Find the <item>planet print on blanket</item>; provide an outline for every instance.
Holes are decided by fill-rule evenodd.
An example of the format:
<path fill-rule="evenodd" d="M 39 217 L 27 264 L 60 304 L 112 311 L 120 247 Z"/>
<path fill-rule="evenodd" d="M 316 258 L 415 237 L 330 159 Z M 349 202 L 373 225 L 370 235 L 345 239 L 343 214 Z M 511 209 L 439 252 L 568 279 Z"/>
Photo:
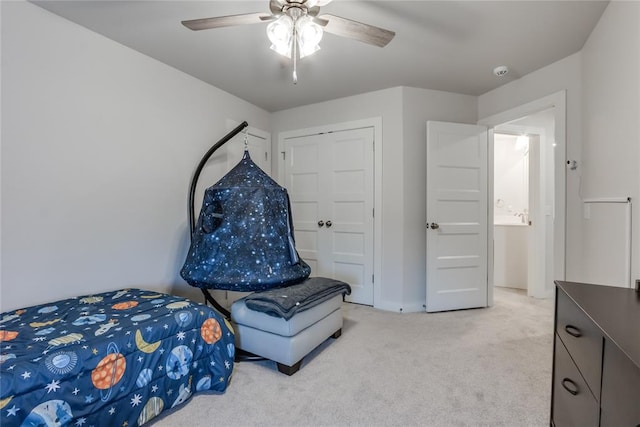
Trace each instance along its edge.
<path fill-rule="evenodd" d="M 48 314 L 54 312 L 58 310 L 58 307 L 55 305 L 51 306 L 47 306 L 40 308 L 37 312 L 41 314 Z"/>
<path fill-rule="evenodd" d="M 177 302 L 173 302 L 166 305 L 166 308 L 173 310 L 176 309 L 180 309 L 188 307 L 190 304 L 189 302 L 185 301 L 175 301 Z"/>
<path fill-rule="evenodd" d="M 117 303 L 112 306 L 112 309 L 117 310 L 126 310 L 135 307 L 139 304 L 137 301 L 127 301 L 123 302 Z"/>
<path fill-rule="evenodd" d="M 177 313 L 176 313 L 174 317 L 176 322 L 179 326 L 183 328 L 188 326 L 193 320 L 194 317 L 192 313 L 188 311 L 181 311 Z"/>
<path fill-rule="evenodd" d="M 122 378 L 126 369 L 126 361 L 123 355 L 118 352 L 117 346 L 113 343 L 109 343 L 107 350 L 108 354 L 100 360 L 95 368 L 91 371 L 91 379 L 94 386 L 101 390 L 101 399 L 104 401 L 108 400 L 111 394 L 114 385 L 118 383 Z"/>
<path fill-rule="evenodd" d="M 203 322 L 200 333 L 204 341 L 208 344 L 212 344 L 216 342 L 220 339 L 222 335 L 222 331 L 220 325 L 217 321 L 217 319 L 209 318 Z"/>
<path fill-rule="evenodd" d="M 147 314 L 139 314 L 141 315 L 136 315 L 131 317 L 131 321 L 136 322 L 140 322 L 148 319 L 151 318 L 151 315 Z"/>
<path fill-rule="evenodd" d="M 234 358 L 235 352 L 235 345 L 232 343 L 228 343 L 227 346 L 227 352 L 230 358 Z"/>
<path fill-rule="evenodd" d="M 0 341 L 9 341 L 14 339 L 20 334 L 16 331 L 11 331 L 1 330 L 0 333 Z"/>
<path fill-rule="evenodd" d="M 9 353 L 5 354 L 0 354 L 0 364 L 4 363 L 9 360 L 11 359 L 15 359 L 16 357 L 16 355 L 12 353 Z"/>
<path fill-rule="evenodd" d="M 193 359 L 193 353 L 187 346 L 181 345 L 172 349 L 166 361 L 166 375 L 170 378 L 176 380 L 181 378 L 189 373 L 189 368 Z"/>
<path fill-rule="evenodd" d="M 154 418 L 162 412 L 164 408 L 164 403 L 162 399 L 158 397 L 151 397 L 145 405 L 142 410 L 138 418 L 138 425 L 142 425 Z"/>
<path fill-rule="evenodd" d="M 41 426 L 45 426 L 50 427 L 68 425 L 73 418 L 73 415 L 70 407 L 68 403 L 62 400 L 49 400 L 34 407 L 27 417 L 26 417 L 21 425 L 22 427 Z"/>
<path fill-rule="evenodd" d="M 152 375 L 153 373 L 151 369 L 147 368 L 144 368 L 140 373 L 136 381 L 136 385 L 139 387 L 144 387 L 150 383 L 152 379 Z"/>
<path fill-rule="evenodd" d="M 81 341 L 84 335 L 77 333 L 72 333 L 66 335 L 54 338 L 48 341 L 49 346 L 59 346 Z"/>
<path fill-rule="evenodd" d="M 210 375 L 206 375 L 197 382 L 196 387 L 196 391 L 200 391 L 209 390 L 211 387 L 212 382 L 211 377 Z"/>

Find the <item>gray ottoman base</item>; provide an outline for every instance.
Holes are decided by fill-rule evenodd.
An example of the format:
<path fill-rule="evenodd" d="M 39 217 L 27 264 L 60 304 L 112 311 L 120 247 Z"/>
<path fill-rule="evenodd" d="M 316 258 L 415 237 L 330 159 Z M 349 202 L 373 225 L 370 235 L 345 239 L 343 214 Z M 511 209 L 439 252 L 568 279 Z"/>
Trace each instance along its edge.
<path fill-rule="evenodd" d="M 264 313 L 248 309 L 242 300 L 235 301 L 231 309 L 231 317 L 234 323 L 236 342 L 238 348 L 276 362 L 280 372 L 291 375 L 299 369 L 303 358 L 320 344 L 330 337 L 336 338 L 340 336 L 343 323 L 341 308 L 342 300 L 342 295 L 337 295 L 308 310 L 298 313 L 288 320 L 269 316 Z"/>

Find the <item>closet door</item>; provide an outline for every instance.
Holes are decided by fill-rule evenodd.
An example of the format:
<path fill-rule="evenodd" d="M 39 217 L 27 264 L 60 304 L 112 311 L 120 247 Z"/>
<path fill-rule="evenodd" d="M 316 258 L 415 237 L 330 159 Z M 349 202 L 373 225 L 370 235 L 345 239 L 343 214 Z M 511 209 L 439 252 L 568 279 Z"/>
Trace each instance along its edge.
<path fill-rule="evenodd" d="M 285 183 L 291 200 L 297 249 L 301 256 L 312 267 L 312 276 L 322 276 L 344 281 L 351 285 L 352 293 L 346 300 L 369 305 L 373 305 L 373 181 L 373 128 L 364 128 L 285 139 Z"/>

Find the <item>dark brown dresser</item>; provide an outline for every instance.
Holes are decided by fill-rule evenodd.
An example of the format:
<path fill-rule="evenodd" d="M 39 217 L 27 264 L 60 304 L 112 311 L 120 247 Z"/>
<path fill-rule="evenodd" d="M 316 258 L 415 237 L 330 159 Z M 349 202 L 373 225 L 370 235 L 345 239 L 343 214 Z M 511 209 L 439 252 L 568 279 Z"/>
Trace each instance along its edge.
<path fill-rule="evenodd" d="M 555 329 L 551 415 L 551 424 L 557 427 L 571 426 L 640 427 L 640 294 L 633 289 L 570 282 L 556 281 Z"/>

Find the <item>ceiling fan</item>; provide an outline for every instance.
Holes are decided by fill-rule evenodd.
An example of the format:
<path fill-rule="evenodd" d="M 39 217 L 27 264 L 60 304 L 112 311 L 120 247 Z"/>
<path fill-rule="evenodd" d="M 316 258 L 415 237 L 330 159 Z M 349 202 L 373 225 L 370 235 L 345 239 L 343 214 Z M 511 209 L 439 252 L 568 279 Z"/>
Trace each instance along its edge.
<path fill-rule="evenodd" d="M 303 58 L 319 50 L 319 43 L 324 32 L 353 39 L 379 47 L 384 47 L 394 38 L 395 32 L 331 14 L 320 14 L 320 7 L 327 4 L 332 0 L 270 0 L 269 5 L 271 14 L 263 13 L 251 13 L 198 19 L 182 21 L 183 25 L 192 30 L 196 31 L 231 26 L 269 22 L 267 29 L 267 34 L 272 44 L 271 49 L 293 60 L 293 82 L 297 84 L 297 57 Z"/>

